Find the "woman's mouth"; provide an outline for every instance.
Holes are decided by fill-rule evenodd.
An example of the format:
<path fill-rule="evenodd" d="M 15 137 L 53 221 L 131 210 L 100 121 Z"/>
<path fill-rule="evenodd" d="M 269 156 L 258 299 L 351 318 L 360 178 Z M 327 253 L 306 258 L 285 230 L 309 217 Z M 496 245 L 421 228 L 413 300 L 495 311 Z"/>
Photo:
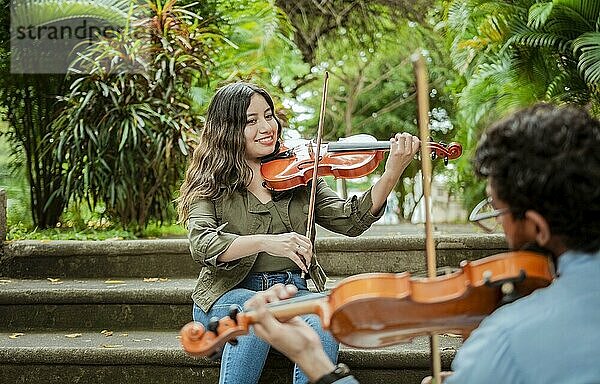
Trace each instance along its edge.
<path fill-rule="evenodd" d="M 256 140 L 254 141 L 264 145 L 269 145 L 273 144 L 273 136 L 266 136 L 268 137 L 264 137 Z"/>

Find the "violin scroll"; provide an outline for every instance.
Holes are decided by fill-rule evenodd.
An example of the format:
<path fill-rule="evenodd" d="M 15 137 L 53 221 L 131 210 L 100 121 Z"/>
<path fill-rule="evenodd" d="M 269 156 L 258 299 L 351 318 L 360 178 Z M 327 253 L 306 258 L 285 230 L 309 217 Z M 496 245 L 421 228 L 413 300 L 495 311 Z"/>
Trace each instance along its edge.
<path fill-rule="evenodd" d="M 236 317 L 226 316 L 221 319 L 211 321 L 207 330 L 202 324 L 195 322 L 190 322 L 180 329 L 180 341 L 185 351 L 192 356 L 208 356 L 212 359 L 218 358 L 221 354 L 224 345 L 228 342 L 233 343 L 237 342 L 236 337 L 247 334 L 249 329 L 249 324 L 243 314 L 238 314 Z"/>
<path fill-rule="evenodd" d="M 439 157 L 442 157 L 445 165 L 448 165 L 449 160 L 453 160 L 459 158 L 462 154 L 462 145 L 456 142 L 452 142 L 448 144 L 432 142 L 428 142 L 428 147 L 431 151 L 431 155 L 432 161 Z"/>

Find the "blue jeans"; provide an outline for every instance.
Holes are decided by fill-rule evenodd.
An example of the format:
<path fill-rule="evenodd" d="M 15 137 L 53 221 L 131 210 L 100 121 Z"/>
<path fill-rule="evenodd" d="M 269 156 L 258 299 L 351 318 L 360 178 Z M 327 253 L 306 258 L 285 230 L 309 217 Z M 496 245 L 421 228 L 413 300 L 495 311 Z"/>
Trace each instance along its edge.
<path fill-rule="evenodd" d="M 227 292 L 216 301 L 209 311 L 205 312 L 194 303 L 193 316 L 194 321 L 207 325 L 211 317 L 221 318 L 228 315 L 231 305 L 236 304 L 241 312 L 245 301 L 252 297 L 258 291 L 265 290 L 278 283 L 295 285 L 298 289 L 297 297 L 309 295 L 317 297 L 322 295 L 308 291 L 306 281 L 300 277 L 300 273 L 290 272 L 251 273 L 235 288 Z M 268 355 L 270 345 L 256 336 L 252 328 L 248 334 L 238 338 L 238 343 L 235 347 L 227 342 L 221 358 L 220 377 L 219 384 L 257 384 Z M 331 360 L 336 364 L 339 346 L 330 333 L 323 330 L 318 315 L 306 315 L 301 318 L 318 333 L 325 351 Z M 298 366 L 294 366 L 293 379 L 293 384 L 306 384 L 310 381 Z"/>

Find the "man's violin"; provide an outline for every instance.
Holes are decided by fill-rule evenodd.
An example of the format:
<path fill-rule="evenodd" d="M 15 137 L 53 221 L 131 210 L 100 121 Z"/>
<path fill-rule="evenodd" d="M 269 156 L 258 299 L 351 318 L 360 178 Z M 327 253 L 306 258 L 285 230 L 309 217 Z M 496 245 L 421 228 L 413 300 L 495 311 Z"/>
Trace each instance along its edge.
<path fill-rule="evenodd" d="M 318 176 L 333 176 L 337 178 L 358 178 L 369 174 L 375 170 L 384 157 L 384 152 L 390 150 L 390 141 L 378 141 L 372 136 L 365 134 L 359 134 L 338 141 L 321 145 L 318 166 Z M 312 141 L 290 148 L 282 147 L 276 155 L 263 159 L 261 166 L 261 173 L 267 188 L 276 191 L 288 190 L 301 185 L 306 185 L 312 179 L 315 155 L 315 145 Z M 426 144 L 431 152 L 432 159 L 443 158 L 445 164 L 461 156 L 462 152 L 462 146 L 455 142 L 448 144 L 430 142 Z"/>
<path fill-rule="evenodd" d="M 554 267 L 547 256 L 529 251 L 517 251 L 496 255 L 474 261 L 462 261 L 460 269 L 452 273 L 432 278 L 416 278 L 407 273 L 370 273 L 355 275 L 342 280 L 325 297 L 305 299 L 291 299 L 268 305 L 270 311 L 280 320 L 286 320 L 294 316 L 314 313 L 319 316 L 324 329 L 328 329 L 340 343 L 358 348 L 375 348 L 406 342 L 417 336 L 448 332 L 467 336 L 482 320 L 499 306 L 529 294 L 536 289 L 549 285 L 554 277 Z M 229 316 L 211 321 L 206 330 L 202 324 L 190 322 L 181 329 L 181 342 L 186 352 L 196 356 L 209 356 L 219 354 L 225 343 L 247 333 L 255 320 L 253 311 L 238 313 L 235 306 Z"/>

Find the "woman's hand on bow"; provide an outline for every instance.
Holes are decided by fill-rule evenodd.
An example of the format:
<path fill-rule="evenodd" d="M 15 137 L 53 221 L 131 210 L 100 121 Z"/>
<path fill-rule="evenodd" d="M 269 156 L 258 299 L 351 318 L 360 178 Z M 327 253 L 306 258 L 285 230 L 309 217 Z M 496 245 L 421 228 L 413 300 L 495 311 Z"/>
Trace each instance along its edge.
<path fill-rule="evenodd" d="M 307 273 L 312 257 L 312 244 L 306 236 L 293 232 L 274 235 L 265 235 L 266 237 L 263 251 L 277 257 L 285 257 L 291 260 L 303 271 Z"/>

